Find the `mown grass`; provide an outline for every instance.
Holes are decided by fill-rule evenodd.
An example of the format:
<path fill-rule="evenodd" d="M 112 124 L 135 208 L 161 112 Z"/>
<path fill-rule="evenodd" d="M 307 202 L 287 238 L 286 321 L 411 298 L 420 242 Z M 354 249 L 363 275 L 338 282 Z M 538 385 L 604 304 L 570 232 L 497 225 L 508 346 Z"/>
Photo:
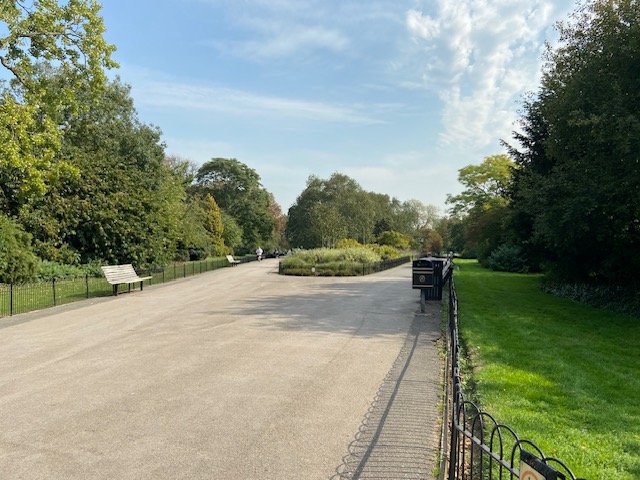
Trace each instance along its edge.
<path fill-rule="evenodd" d="M 578 476 L 593 479 L 640 479 L 640 319 L 586 306 L 542 292 L 540 288 L 541 276 L 492 272 L 471 261 L 456 261 L 455 280 L 459 298 L 460 334 L 469 349 L 477 397 L 484 408 L 501 422 L 514 427 L 518 434 L 537 443 L 546 454 L 564 460 Z"/>

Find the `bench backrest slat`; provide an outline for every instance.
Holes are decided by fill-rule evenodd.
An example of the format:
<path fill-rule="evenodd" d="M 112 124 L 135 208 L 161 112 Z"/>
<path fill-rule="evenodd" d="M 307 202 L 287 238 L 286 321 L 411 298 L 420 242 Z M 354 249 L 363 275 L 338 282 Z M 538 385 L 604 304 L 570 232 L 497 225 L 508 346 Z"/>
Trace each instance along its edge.
<path fill-rule="evenodd" d="M 108 282 L 112 284 L 115 283 L 122 283 L 139 281 L 140 278 L 135 271 L 131 264 L 122 264 L 124 265 L 103 266 L 101 268 Z"/>

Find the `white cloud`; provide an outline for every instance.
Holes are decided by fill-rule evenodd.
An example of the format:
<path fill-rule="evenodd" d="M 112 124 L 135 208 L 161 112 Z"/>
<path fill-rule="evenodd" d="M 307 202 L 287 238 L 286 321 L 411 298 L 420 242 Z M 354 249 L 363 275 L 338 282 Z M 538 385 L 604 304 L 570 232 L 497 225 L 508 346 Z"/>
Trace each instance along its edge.
<path fill-rule="evenodd" d="M 417 199 L 424 203 L 434 205 L 441 209 L 443 200 L 451 190 L 451 186 L 456 184 L 457 170 L 446 163 L 436 163 L 423 152 L 401 152 L 388 156 L 371 166 L 355 167 L 350 166 L 340 170 L 344 173 L 355 179 L 366 191 L 383 192 L 402 201 Z"/>
<path fill-rule="evenodd" d="M 383 122 L 369 115 L 356 106 L 346 106 L 327 103 L 256 94 L 237 89 L 223 87 L 198 85 L 169 81 L 145 80 L 140 79 L 133 91 L 136 101 L 145 106 L 191 110 L 215 111 L 249 118 L 264 117 L 274 120 L 294 119 L 321 122 L 356 124 L 378 124 Z"/>
<path fill-rule="evenodd" d="M 290 28 L 280 27 L 274 28 L 259 41 L 248 41 L 225 44 L 219 44 L 220 48 L 229 50 L 238 56 L 259 59 L 269 59 L 281 57 L 285 57 L 319 49 L 337 52 L 344 50 L 348 46 L 349 40 L 338 31 L 317 26 L 305 28 L 300 26 Z"/>
<path fill-rule="evenodd" d="M 427 40 L 438 35 L 440 28 L 438 21 L 415 10 L 412 9 L 407 12 L 406 19 L 406 26 L 413 35 L 421 38 Z"/>
<path fill-rule="evenodd" d="M 444 146 L 473 148 L 480 149 L 494 143 L 497 138 L 509 138 L 516 117 L 517 103 L 525 92 L 535 89 L 539 83 L 541 64 L 540 57 L 545 35 L 554 16 L 559 13 L 551 0 L 503 0 L 490 2 L 486 0 L 439 0 L 435 9 L 428 14 L 414 9 L 407 12 L 406 28 L 413 40 L 420 46 L 425 57 L 422 73 L 423 86 L 437 93 L 444 105 L 442 115 L 444 127 L 440 137 Z"/>

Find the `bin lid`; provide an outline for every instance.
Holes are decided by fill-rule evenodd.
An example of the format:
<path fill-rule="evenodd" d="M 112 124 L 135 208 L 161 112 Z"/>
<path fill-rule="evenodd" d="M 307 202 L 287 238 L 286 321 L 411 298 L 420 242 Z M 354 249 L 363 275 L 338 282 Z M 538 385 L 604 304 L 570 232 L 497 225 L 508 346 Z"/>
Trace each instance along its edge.
<path fill-rule="evenodd" d="M 446 261 L 446 257 L 436 257 L 430 256 L 428 257 L 422 257 L 414 261 L 413 262 L 413 267 L 433 267 L 437 263 L 442 263 Z"/>

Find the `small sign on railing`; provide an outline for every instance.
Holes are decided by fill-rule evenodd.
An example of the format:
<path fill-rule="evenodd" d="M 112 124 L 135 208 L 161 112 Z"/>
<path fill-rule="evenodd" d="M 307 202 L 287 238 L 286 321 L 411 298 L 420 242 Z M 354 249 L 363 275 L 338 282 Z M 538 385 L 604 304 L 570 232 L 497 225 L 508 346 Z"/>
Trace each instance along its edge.
<path fill-rule="evenodd" d="M 522 450 L 520 453 L 520 469 L 519 480 L 566 480 L 565 476 L 547 465 L 534 455 L 526 451 Z"/>

